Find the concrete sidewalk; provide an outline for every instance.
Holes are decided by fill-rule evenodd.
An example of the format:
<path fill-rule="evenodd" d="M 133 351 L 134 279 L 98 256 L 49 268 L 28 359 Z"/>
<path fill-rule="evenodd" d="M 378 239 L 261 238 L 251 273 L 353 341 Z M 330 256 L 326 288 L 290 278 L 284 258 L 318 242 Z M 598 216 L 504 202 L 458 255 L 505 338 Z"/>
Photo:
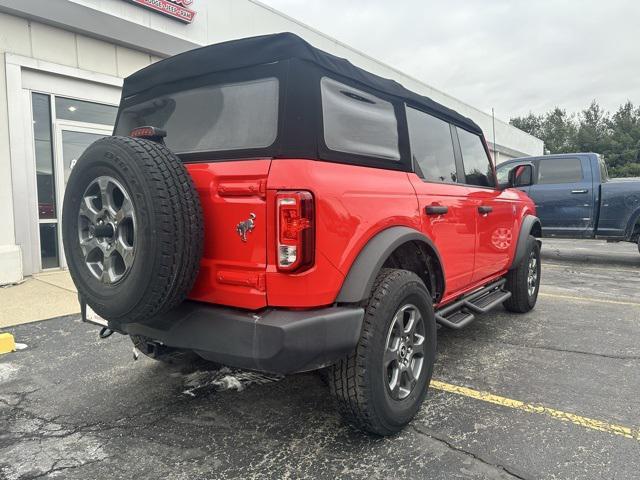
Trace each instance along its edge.
<path fill-rule="evenodd" d="M 0 288 L 0 328 L 77 313 L 80 311 L 76 289 L 67 271 L 57 271 L 38 274 L 28 278 L 22 284 Z"/>

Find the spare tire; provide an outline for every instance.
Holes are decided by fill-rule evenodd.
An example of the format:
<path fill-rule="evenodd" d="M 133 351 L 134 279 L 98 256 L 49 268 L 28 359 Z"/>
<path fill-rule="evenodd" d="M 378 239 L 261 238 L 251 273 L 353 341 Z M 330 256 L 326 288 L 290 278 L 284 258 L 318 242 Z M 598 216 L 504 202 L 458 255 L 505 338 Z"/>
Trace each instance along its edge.
<path fill-rule="evenodd" d="M 147 323 L 156 315 L 169 310 L 184 300 L 194 283 L 202 256 L 203 234 L 202 208 L 192 180 L 181 161 L 164 144 L 137 138 L 111 136 L 103 138 L 90 145 L 78 160 L 69 177 L 63 204 L 62 229 L 65 255 L 71 276 L 83 300 L 98 314 L 114 325 L 132 322 Z"/>

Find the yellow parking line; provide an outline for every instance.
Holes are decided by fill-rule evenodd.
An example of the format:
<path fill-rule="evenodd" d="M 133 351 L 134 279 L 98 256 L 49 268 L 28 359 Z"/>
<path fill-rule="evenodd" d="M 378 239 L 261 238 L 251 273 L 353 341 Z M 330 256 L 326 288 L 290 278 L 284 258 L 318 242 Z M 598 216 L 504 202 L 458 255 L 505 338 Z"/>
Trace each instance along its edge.
<path fill-rule="evenodd" d="M 640 430 L 599 420 L 589 418 L 539 405 L 535 405 L 485 392 L 480 391 L 465 387 L 459 386 L 436 380 L 432 380 L 430 385 L 434 389 L 456 394 L 490 403 L 530 413 L 534 413 L 548 416 L 560 421 L 569 422 L 588 429 L 600 431 L 640 441 Z"/>
<path fill-rule="evenodd" d="M 632 306 L 636 306 L 640 307 L 640 303 L 601 299 L 567 295 L 544 293 L 540 292 L 538 296 L 566 299 L 587 302 L 599 303 L 612 304 Z"/>

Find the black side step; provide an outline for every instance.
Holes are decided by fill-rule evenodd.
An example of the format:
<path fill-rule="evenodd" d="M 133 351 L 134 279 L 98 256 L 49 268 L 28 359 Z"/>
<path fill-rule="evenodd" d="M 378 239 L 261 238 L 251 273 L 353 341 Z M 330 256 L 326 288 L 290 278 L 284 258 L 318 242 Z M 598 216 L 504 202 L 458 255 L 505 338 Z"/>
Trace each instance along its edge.
<path fill-rule="evenodd" d="M 512 296 L 511 293 L 503 289 L 506 279 L 500 280 L 488 285 L 479 290 L 467 295 L 435 312 L 435 317 L 437 322 L 447 327 L 454 329 L 460 329 L 472 322 L 475 318 L 475 314 L 486 313 Z"/>

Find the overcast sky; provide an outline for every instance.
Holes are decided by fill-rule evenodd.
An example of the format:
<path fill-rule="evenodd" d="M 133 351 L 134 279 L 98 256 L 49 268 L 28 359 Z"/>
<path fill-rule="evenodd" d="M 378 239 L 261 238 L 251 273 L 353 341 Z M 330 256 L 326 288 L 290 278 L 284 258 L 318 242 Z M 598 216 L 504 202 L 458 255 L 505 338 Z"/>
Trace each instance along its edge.
<path fill-rule="evenodd" d="M 267 4 L 315 28 L 476 107 L 489 112 L 494 106 L 497 117 L 505 119 L 530 112 L 542 113 L 557 105 L 570 111 L 579 111 L 595 99 L 608 110 L 614 110 L 628 99 L 640 105 L 640 0 L 386 0 L 325 0 L 314 2 L 306 0 L 262 0 Z"/>

